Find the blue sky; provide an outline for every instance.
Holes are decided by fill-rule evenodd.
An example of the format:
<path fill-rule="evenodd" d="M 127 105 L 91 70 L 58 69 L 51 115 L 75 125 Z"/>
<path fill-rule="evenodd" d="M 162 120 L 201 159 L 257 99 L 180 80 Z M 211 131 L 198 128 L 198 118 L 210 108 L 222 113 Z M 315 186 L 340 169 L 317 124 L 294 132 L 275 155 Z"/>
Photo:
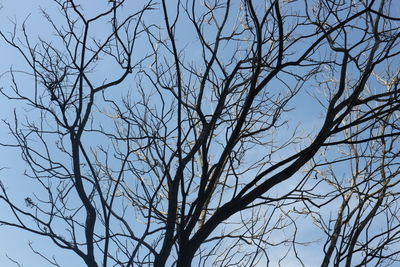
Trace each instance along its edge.
<path fill-rule="evenodd" d="M 34 247 L 48 255 L 54 254 L 63 262 L 67 262 L 68 266 L 84 266 L 82 260 L 71 253 L 59 250 L 47 239 L 34 236 L 30 234 L 6 227 L 0 227 L 0 267 L 17 266 L 7 259 L 6 255 L 25 264 L 23 266 L 32 267 L 49 265 L 29 249 L 28 242 L 32 241 Z M 12 29 L 11 21 L 15 21 L 20 25 L 29 16 L 27 26 L 33 40 L 40 36 L 51 39 L 52 35 L 49 31 L 47 22 L 39 15 L 39 6 L 45 7 L 50 14 L 55 14 L 54 10 L 47 0 L 30 1 L 26 0 L 16 1 L 3 0 L 3 7 L 0 11 L 0 24 L 3 29 Z M 23 175 L 26 165 L 22 162 L 18 151 L 10 148 L 0 147 L 0 167 L 9 167 L 2 170 L 0 174 L 1 179 L 7 187 L 9 194 L 18 203 L 24 206 L 24 199 L 40 188 L 35 183 Z M 311 87 L 307 87 L 294 98 L 289 107 L 296 107 L 295 111 L 285 118 L 291 121 L 291 126 L 285 131 L 276 137 L 277 142 L 290 135 L 295 126 L 299 125 L 299 132 L 313 135 L 321 124 L 322 120 L 322 107 L 306 92 L 317 92 L 318 97 L 323 95 L 323 89 L 315 90 Z M 11 84 L 7 72 L 11 65 L 16 72 L 19 84 L 27 90 L 32 90 L 33 79 L 28 75 L 19 72 L 27 69 L 20 55 L 13 49 L 0 40 L 0 57 L 1 61 L 0 70 L 0 86 L 6 89 Z M 15 101 L 7 101 L 0 97 L 2 104 L 0 111 L 0 118 L 13 122 L 12 116 L 14 107 L 20 116 L 36 116 L 25 106 L 18 105 Z M 306 258 L 306 266 L 316 266 L 321 263 L 313 256 L 321 254 L 321 242 L 325 241 L 324 236 L 320 242 L 307 247 L 298 247 L 300 254 Z M 119 74 L 112 64 L 100 62 L 97 71 L 93 75 L 94 80 L 99 84 Z M 310 222 L 299 216 L 299 236 L 304 238 L 308 241 L 314 241 L 319 237 L 318 233 Z M 195 38 L 190 34 L 185 34 L 177 41 L 181 49 L 187 44 L 191 55 L 186 55 L 188 60 L 200 58 L 200 51 L 191 49 L 191 45 L 196 46 L 190 39 Z M 134 88 L 136 85 L 133 78 L 111 92 L 106 95 L 116 99 L 125 94 L 125 88 Z M 272 195 L 281 193 L 289 188 L 295 186 L 302 177 L 301 172 L 292 179 L 280 185 L 278 189 L 270 191 Z M 275 160 L 280 157 L 284 157 L 307 145 L 305 141 L 277 153 Z M 1 142 L 14 142 L 8 134 L 6 127 L 0 127 L 0 133 L 2 137 Z M 274 82 L 268 90 L 279 93 L 284 88 L 283 83 Z M 283 266 L 296 266 L 297 261 L 292 254 L 285 261 Z M 266 151 L 254 150 L 247 155 L 251 160 L 258 157 Z M 284 254 L 285 250 L 280 247 L 271 249 L 271 254 L 275 256 Z M 105 140 L 95 139 L 92 134 L 86 141 L 92 144 L 100 143 Z M 143 43 L 139 42 L 136 47 L 138 55 L 142 56 Z M 157 17 L 158 11 L 153 11 L 152 16 L 155 21 L 161 20 L 161 16 Z M 99 28 L 94 30 L 95 34 L 102 35 L 103 31 Z M 350 173 L 340 170 L 343 166 L 338 171 L 344 176 Z M 331 210 L 326 209 L 322 212 L 328 216 Z M 220 147 L 216 145 L 215 151 L 218 156 Z M 183 29 L 188 32 L 188 25 L 182 25 Z M 153 99 L 153 105 L 160 105 L 158 101 Z M 8 216 L 7 212 L 2 212 L 0 216 Z M 336 202 L 332 203 L 334 215 Z M 230 57 L 229 48 L 225 48 L 228 56 Z M 87 9 L 94 13 L 97 9 Z M 298 46 L 299 51 L 305 47 Z M 90 6 L 94 3 L 85 2 Z M 222 131 L 220 138 L 223 141 Z M 5 210 L 1 205 L 0 210 Z M 103 4 L 108 5 L 106 0 Z M 277 240 L 281 237 L 276 235 Z M 276 261 L 272 266 L 277 265 Z M 291 83 L 294 81 L 285 81 Z"/>
<path fill-rule="evenodd" d="M 7 259 L 7 256 L 21 263 L 26 267 L 38 267 L 51 266 L 39 256 L 33 253 L 28 244 L 29 243 L 42 254 L 49 255 L 59 255 L 55 258 L 65 263 L 60 265 L 63 266 L 84 266 L 83 261 L 74 254 L 54 246 L 48 238 L 39 237 L 35 235 L 9 227 L 2 226 L 0 229 L 0 266 L 9 267 L 18 266 Z M 31 1 L 25 0 L 9 1 L 0 1 L 3 7 L 0 11 L 0 25 L 5 32 L 12 29 L 12 22 L 17 22 L 20 28 L 22 22 L 29 16 L 27 24 L 32 38 L 36 38 L 39 36 L 49 37 L 48 24 L 40 14 L 40 6 L 51 10 L 53 3 L 48 3 L 53 1 L 39 0 Z M 24 172 L 27 167 L 21 159 L 19 151 L 15 149 L 0 147 L 0 167 L 7 167 L 1 171 L 1 180 L 6 185 L 9 195 L 13 199 L 23 207 L 25 207 L 24 198 L 32 195 L 32 192 L 39 188 L 36 183 L 24 176 Z M 0 86 L 6 89 L 10 81 L 8 71 L 11 66 L 14 71 L 26 71 L 27 69 L 22 57 L 12 48 L 1 39 L 0 42 L 0 57 L 1 61 L 0 70 L 1 75 Z M 8 101 L 2 97 L 1 100 L 0 117 L 10 122 L 13 122 L 13 110 L 15 109 L 21 117 L 29 115 L 29 109 L 13 101 Z M 33 79 L 26 75 L 18 75 L 19 85 L 28 89 L 32 88 L 33 83 Z M 0 130 L 1 142 L 5 143 L 14 141 L 5 125 L 1 124 Z M 0 205 L 1 215 L 4 219 L 10 218 L 8 209 Z"/>
<path fill-rule="evenodd" d="M 15 266 L 6 258 L 6 254 L 13 258 L 22 262 L 28 262 L 27 267 L 46 266 L 46 263 L 38 256 L 32 253 L 27 244 L 31 240 L 34 246 L 48 255 L 54 254 L 61 259 L 68 257 L 68 263 L 71 266 L 83 266 L 81 259 L 72 254 L 58 249 L 45 238 L 39 238 L 33 235 L 9 228 L 0 228 L 1 235 L 6 238 L 1 239 L 0 244 L 0 262 L 6 266 Z M 3 5 L 3 9 L 1 10 L 0 23 L 5 29 L 13 27 L 9 20 L 15 21 L 20 24 L 25 18 L 29 16 L 27 25 L 32 38 L 34 39 L 40 36 L 46 38 L 51 38 L 47 22 L 39 15 L 39 6 L 44 7 L 51 15 L 54 10 L 47 0 L 36 1 L 24 1 L 6 1 Z M 23 172 L 26 167 L 20 159 L 18 150 L 1 147 L 1 165 L 11 167 L 2 171 L 1 175 L 2 179 L 7 185 L 10 195 L 23 205 L 24 198 L 32 193 L 37 187 L 36 184 L 28 179 L 24 178 Z M 293 124 L 299 124 L 304 130 L 317 129 L 321 121 L 321 116 L 316 105 L 303 105 L 305 98 L 310 99 L 305 91 L 295 98 L 291 106 L 296 106 L 297 112 L 290 119 L 299 121 Z M 2 62 L 0 73 L 5 73 L 11 65 L 15 71 L 27 69 L 21 57 L 15 50 L 8 46 L 1 39 L 0 44 L 1 48 L 0 55 Z M 13 102 L 3 100 L 2 108 L 0 111 L 1 118 L 7 118 L 12 121 L 12 112 L 15 107 L 19 115 L 23 116 L 29 114 L 29 110 Z M 113 76 L 113 68 L 104 64 L 99 66 L 99 72 L 94 74 L 103 80 L 103 77 Z M 18 76 L 18 82 L 22 87 L 29 88 L 33 83 L 32 79 L 28 76 L 22 74 Z M 195 37 L 188 34 L 179 38 L 179 45 L 183 46 L 188 43 L 191 44 L 191 38 Z M 7 87 L 9 80 L 9 76 L 5 74 L 1 80 L 1 86 Z M 200 51 L 192 49 L 191 59 L 201 56 Z M 120 91 L 114 91 L 109 95 L 114 96 L 118 96 L 123 94 L 123 86 Z M 302 250 L 302 254 L 312 254 L 313 248 Z M 7 136 L 7 129 L 3 126 L 1 129 L 2 136 Z M 286 251 L 279 249 L 275 249 L 276 256 Z M 296 263 L 296 260 L 289 257 L 286 263 L 290 265 L 292 260 Z M 281 185 L 285 188 L 291 186 L 292 182 Z M 249 157 L 255 157 L 259 156 L 257 152 Z M 313 266 L 314 262 L 310 261 L 308 266 Z M 293 148 L 290 148 L 287 153 L 293 152 Z M 309 234 L 307 228 L 302 230 Z M 140 52 L 140 43 L 137 49 Z M 103 33 L 99 29 L 98 34 Z M 290 129 L 286 133 L 290 135 Z M 13 140 L 7 138 L 7 141 Z"/>

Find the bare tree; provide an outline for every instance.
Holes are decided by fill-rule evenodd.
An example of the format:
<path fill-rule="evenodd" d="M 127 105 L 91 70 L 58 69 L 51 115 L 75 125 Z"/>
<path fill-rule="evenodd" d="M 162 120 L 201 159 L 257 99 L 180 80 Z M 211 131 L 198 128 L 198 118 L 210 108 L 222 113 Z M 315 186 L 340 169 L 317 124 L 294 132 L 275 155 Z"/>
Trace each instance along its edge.
<path fill-rule="evenodd" d="M 382 0 L 338 1 L 323 0 L 307 1 L 218 1 L 108 1 L 95 8 L 72 0 L 53 0 L 61 16 L 41 10 L 56 36 L 32 42 L 32 31 L 25 22 L 19 32 L 17 22 L 10 34 L 2 30 L 0 36 L 24 57 L 34 81 L 34 90 L 18 83 L 18 72 L 10 71 L 12 86 L 1 91 L 7 99 L 19 101 L 30 107 L 29 117 L 18 114 L 6 124 L 17 142 L 3 145 L 19 148 L 27 167 L 25 175 L 40 184 L 43 190 L 25 198 L 26 207 L 18 206 L 2 184 L 0 197 L 16 220 L 8 221 L 0 219 L 0 223 L 47 237 L 57 246 L 74 252 L 89 266 L 251 266 L 284 263 L 290 256 L 305 266 L 301 248 L 311 244 L 300 236 L 302 223 L 314 221 L 316 233 L 327 241 L 317 254 L 323 266 L 344 264 L 350 266 L 371 264 L 378 266 L 400 261 L 396 242 L 399 238 L 398 202 L 399 146 L 399 18 L 395 16 L 394 2 Z M 36 252 L 55 266 L 59 264 L 46 254 Z M 277 259 L 270 251 L 275 248 L 285 251 Z"/>
<path fill-rule="evenodd" d="M 348 168 L 350 171 L 346 179 L 342 179 L 333 168 L 334 164 L 329 159 L 319 166 L 327 165 L 326 169 L 319 174 L 334 190 L 325 195 L 318 197 L 327 203 L 331 201 L 338 207 L 337 216 L 332 218 L 323 218 L 314 211 L 319 226 L 328 236 L 324 249 L 325 254 L 322 266 L 328 266 L 330 261 L 334 259 L 334 265 L 355 266 L 363 266 L 370 264 L 374 266 L 391 265 L 398 262 L 398 249 L 393 245 L 398 243 L 400 237 L 398 211 L 399 213 L 398 203 L 399 182 L 398 177 L 400 173 L 399 158 L 398 136 L 391 135 L 398 129 L 398 114 L 393 113 L 377 120 L 373 126 L 366 130 L 365 138 L 360 136 L 359 132 L 363 130 L 359 125 L 353 128 L 346 129 L 344 134 L 346 142 L 341 153 L 335 161 L 341 161 L 346 160 L 349 164 Z M 387 93 L 398 86 L 397 73 L 388 80 L 377 77 L 379 82 L 387 88 Z M 356 121 L 364 116 L 363 110 L 357 110 L 353 115 Z M 373 139 L 366 142 L 362 138 Z M 350 118 L 345 124 L 350 123 Z M 385 135 L 391 136 L 385 139 Z"/>

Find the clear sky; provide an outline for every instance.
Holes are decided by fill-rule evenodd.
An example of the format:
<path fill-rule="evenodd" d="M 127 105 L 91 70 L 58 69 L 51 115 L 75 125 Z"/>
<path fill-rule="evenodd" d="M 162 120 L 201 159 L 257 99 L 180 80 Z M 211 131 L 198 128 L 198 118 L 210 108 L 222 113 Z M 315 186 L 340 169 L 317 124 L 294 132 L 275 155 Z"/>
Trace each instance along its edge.
<path fill-rule="evenodd" d="M 81 259 L 73 254 L 57 248 L 49 239 L 40 237 L 8 227 L 0 226 L 0 267 L 18 266 L 6 257 L 7 256 L 22 263 L 26 267 L 42 267 L 51 266 L 39 256 L 34 254 L 29 247 L 27 243 L 32 242 L 33 247 L 41 253 L 48 255 L 55 255 L 60 261 L 62 267 L 78 266 L 85 266 Z M 48 0 L 0 0 L 2 7 L 0 11 L 0 26 L 2 31 L 12 30 L 13 22 L 17 22 L 18 28 L 27 17 L 28 32 L 33 40 L 39 36 L 51 40 L 52 36 L 49 25 L 41 15 L 39 7 L 45 8 L 51 14 L 56 14 L 52 1 Z M 23 206 L 25 197 L 32 195 L 39 187 L 35 182 L 25 177 L 24 172 L 27 166 L 21 159 L 18 150 L 0 146 L 0 169 L 0 179 L 6 186 L 10 197 Z M 295 126 L 299 125 L 299 132 L 303 131 L 312 137 L 322 124 L 322 107 L 306 93 L 313 92 L 313 88 L 305 87 L 292 101 L 288 108 L 296 107 L 295 112 L 290 113 L 289 117 L 284 117 L 291 121 L 291 126 L 277 138 L 278 141 L 290 135 Z M 28 90 L 33 90 L 33 81 L 32 77 L 22 72 L 28 69 L 21 56 L 0 38 L 0 87 L 9 88 L 10 84 L 9 67 L 15 71 L 20 85 Z M 29 109 L 13 101 L 7 101 L 4 97 L 0 97 L 0 119 L 5 119 L 9 122 L 13 122 L 13 112 L 15 108 L 20 117 L 33 116 Z M 320 241 L 308 246 L 298 247 L 307 267 L 318 266 L 320 258 L 314 255 L 320 256 L 322 252 L 321 245 L 326 240 L 324 235 Z M 309 220 L 298 215 L 299 240 L 314 241 L 321 237 Z M 100 62 L 97 70 L 93 75 L 94 80 L 99 84 L 119 74 L 111 65 Z M 293 179 L 280 185 L 279 189 L 271 189 L 271 195 L 282 193 L 282 189 L 292 188 L 301 179 L 303 174 L 299 172 Z M 190 50 L 192 35 L 183 33 L 179 41 L 179 45 L 187 43 L 191 54 L 185 56 L 195 59 L 201 56 L 199 50 Z M 292 154 L 297 148 L 307 146 L 307 140 L 283 150 L 278 156 L 283 157 Z M 13 143 L 12 137 L 8 135 L 8 130 L 3 123 L 0 128 L 1 143 Z M 298 266 L 298 262 L 293 255 L 286 259 L 284 266 Z M 0 219 L 8 219 L 10 215 L 0 201 Z M 272 256 L 283 255 L 286 251 L 280 247 L 269 249 Z M 285 87 L 277 82 L 271 85 L 270 91 L 280 93 L 280 89 Z M 109 95 L 118 97 L 124 93 L 124 87 L 120 86 Z M 248 158 L 257 158 L 261 153 L 258 149 L 248 153 Z M 143 56 L 142 51 L 146 50 L 139 41 L 136 48 L 138 55 Z M 84 3 L 94 6 L 90 10 L 95 14 L 97 6 L 93 0 Z M 333 210 L 325 209 L 320 212 L 328 217 Z M 155 16 L 154 20 L 161 19 L 161 15 L 155 11 L 151 14 Z M 349 171 L 338 169 L 342 176 L 349 175 Z M 135 86 L 133 77 L 129 84 L 125 82 L 124 86 Z M 94 29 L 99 36 L 103 34 L 102 28 Z M 102 142 L 94 138 L 86 141 L 93 143 Z M 154 100 L 154 105 L 161 104 Z M 106 5 L 108 1 L 104 1 L 102 5 Z M 183 26 L 183 32 L 188 29 Z M 281 236 L 275 236 L 277 241 Z M 338 204 L 333 201 L 332 206 Z M 299 50 L 305 47 L 298 46 Z"/>
<path fill-rule="evenodd" d="M 28 242 L 32 242 L 33 246 L 47 255 L 56 254 L 56 259 L 60 257 L 60 262 L 65 262 L 64 258 L 68 258 L 68 265 L 60 265 L 63 266 L 84 266 L 80 258 L 68 252 L 62 251 L 58 249 L 46 238 L 39 238 L 33 235 L 7 227 L 0 227 L 0 267 L 17 266 L 7 259 L 7 255 L 14 259 L 23 263 L 27 267 L 37 267 L 47 266 L 47 263 L 29 249 Z M 47 0 L 34 1 L 22 0 L 11 1 L 3 0 L 3 7 L 0 11 L 0 24 L 3 31 L 11 30 L 13 21 L 17 22 L 19 26 L 28 16 L 28 31 L 32 38 L 42 37 L 51 39 L 47 22 L 41 16 L 39 6 L 54 14 L 51 1 Z M 1 173 L 1 178 L 7 186 L 11 197 L 15 199 L 23 205 L 25 197 L 30 196 L 37 186 L 35 183 L 24 177 L 23 173 L 27 165 L 22 162 L 18 150 L 0 147 L 0 165 L 10 167 L 10 169 L 4 169 Z M 20 55 L 2 40 L 0 40 L 0 74 L 3 74 L 0 80 L 0 86 L 7 88 L 10 81 L 7 72 L 11 65 L 14 71 L 23 71 L 27 69 Z M 300 105 L 306 96 L 305 92 L 300 94 L 298 98 L 294 99 L 293 106 L 298 106 L 298 113 L 291 117 L 292 121 L 297 119 L 305 129 L 316 128 L 319 126 L 321 117 L 316 110 L 316 106 L 310 105 Z M 0 110 L 0 117 L 12 121 L 12 113 L 15 107 L 19 115 L 29 115 L 29 110 L 17 105 L 15 101 L 8 101 L 2 99 L 2 106 Z M 32 86 L 33 80 L 27 75 L 22 74 L 18 76 L 19 84 L 26 87 Z M 99 77 L 114 73 L 110 67 L 100 66 Z M 7 137 L 8 131 L 4 126 L 0 128 L 1 136 L 5 136 L 1 142 L 13 141 Z M 302 255 L 312 255 L 314 247 L 310 247 L 302 250 Z M 183 35 L 180 38 L 181 43 L 190 42 L 190 35 Z M 191 58 L 200 57 L 200 51 L 192 50 Z M 286 251 L 279 249 L 271 249 L 277 255 L 283 255 Z M 308 237 L 312 238 L 312 233 L 309 232 L 306 227 L 303 227 L 303 231 Z M 312 257 L 306 257 L 310 259 L 307 266 L 312 266 L 317 263 L 313 261 Z M 296 263 L 295 259 L 288 259 L 287 264 L 292 261 Z M 290 183 L 286 185 L 281 185 L 290 187 Z"/>
<path fill-rule="evenodd" d="M 68 265 L 61 264 L 62 267 L 75 266 L 84 266 L 82 260 L 75 255 L 67 251 L 60 249 L 52 244 L 51 240 L 9 227 L 0 226 L 0 267 L 7 267 L 17 266 L 8 259 L 7 256 L 23 264 L 24 267 L 45 267 L 51 265 L 33 252 L 28 245 L 30 241 L 33 248 L 46 255 L 59 255 L 55 258 Z M 28 17 L 28 24 L 29 32 L 33 38 L 40 36 L 48 36 L 49 30 L 48 24 L 40 14 L 40 7 L 51 9 L 54 5 L 52 1 L 44 0 L 2 0 L 0 2 L 2 6 L 0 10 L 0 26 L 4 32 L 12 31 L 12 22 L 17 22 L 20 28 L 22 22 Z M 30 196 L 37 186 L 37 184 L 23 175 L 24 171 L 27 167 L 25 163 L 21 160 L 19 151 L 15 149 L 0 147 L 0 167 L 6 167 L 0 172 L 1 181 L 6 185 L 10 197 L 16 200 L 16 203 L 20 203 L 22 207 L 25 207 L 24 201 L 25 197 Z M 20 54 L 1 39 L 0 40 L 0 74 L 2 75 L 0 79 L 0 87 L 7 88 L 10 84 L 10 78 L 7 72 L 11 66 L 14 71 L 24 71 L 28 70 Z M 19 115 L 24 116 L 29 115 L 29 110 L 13 101 L 8 101 L 2 97 L 0 99 L 0 117 L 10 122 L 13 122 L 13 110 L 16 109 Z M 14 142 L 5 124 L 1 124 L 0 129 L 1 142 Z M 18 75 L 19 85 L 32 88 L 33 84 L 33 80 L 26 75 Z M 0 205 L 0 215 L 4 220 L 10 215 L 9 210 Z"/>
<path fill-rule="evenodd" d="M 7 255 L 12 258 L 22 263 L 27 267 L 37 267 L 48 266 L 46 262 L 32 252 L 27 243 L 32 242 L 33 247 L 47 255 L 56 254 L 56 259 L 60 258 L 60 263 L 65 262 L 64 258 L 68 258 L 68 266 L 60 264 L 65 267 L 72 266 L 84 266 L 80 258 L 69 252 L 62 251 L 54 246 L 48 238 L 41 238 L 31 234 L 8 227 L 0 227 L 0 267 L 17 266 L 7 259 Z M 40 14 L 40 7 L 45 8 L 50 14 L 54 12 L 51 1 L 45 0 L 35 1 L 20 0 L 16 1 L 3 1 L 3 7 L 0 11 L 0 24 L 3 31 L 12 30 L 13 22 L 17 22 L 19 28 L 20 24 L 28 17 L 28 31 L 32 38 L 42 37 L 49 38 L 49 29 L 48 24 Z M 24 177 L 23 173 L 27 166 L 21 161 L 19 151 L 15 149 L 0 147 L 0 165 L 10 167 L 1 171 L 1 179 L 7 186 L 10 196 L 23 205 L 25 197 L 30 196 L 37 186 L 34 182 Z M 1 61 L 0 70 L 0 74 L 3 74 L 0 80 L 0 86 L 7 88 L 10 83 L 9 76 L 7 72 L 11 66 L 14 71 L 23 71 L 27 69 L 25 63 L 20 55 L 11 47 L 2 40 L 0 40 L 0 55 Z M 20 106 L 14 101 L 6 101 L 3 97 L 0 112 L 0 118 L 5 118 L 12 122 L 13 111 L 15 107 L 20 117 L 29 114 L 29 110 L 24 109 L 24 106 Z M 18 81 L 22 87 L 31 87 L 34 81 L 27 75 L 17 73 Z M 0 129 L 2 138 L 1 142 L 13 142 L 13 140 L 8 134 L 7 128 L 3 125 Z M 307 113 L 312 114 L 313 109 L 306 105 L 301 109 L 301 114 Z M 315 127 L 313 120 L 304 120 L 302 126 L 309 127 Z M 112 73 L 111 69 L 100 66 L 100 75 L 104 75 L 104 73 Z M 180 37 L 180 41 L 190 43 L 190 35 Z M 200 51 L 192 52 L 191 57 L 196 57 L 196 52 L 200 57 Z M 2 216 L 8 213 L 2 212 Z M 284 253 L 283 250 L 277 253 Z M 300 123 L 301 116 L 298 117 Z"/>

